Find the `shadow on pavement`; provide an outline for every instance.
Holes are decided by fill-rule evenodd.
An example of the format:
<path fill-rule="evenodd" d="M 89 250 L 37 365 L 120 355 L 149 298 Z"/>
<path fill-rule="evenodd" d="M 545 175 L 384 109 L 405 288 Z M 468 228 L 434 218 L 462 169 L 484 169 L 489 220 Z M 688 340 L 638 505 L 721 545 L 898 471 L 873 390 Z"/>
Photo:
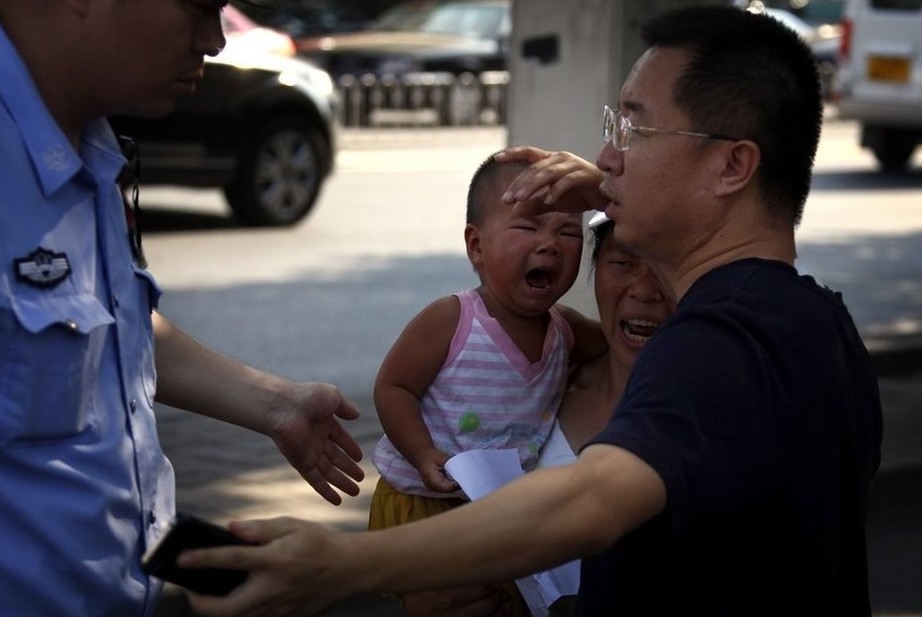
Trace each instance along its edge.
<path fill-rule="evenodd" d="M 811 188 L 812 191 L 844 191 L 851 190 L 882 191 L 912 189 L 916 190 L 922 186 L 922 169 L 910 169 L 902 172 L 869 170 L 856 171 L 852 170 L 832 171 L 825 170 L 814 172 Z"/>
<path fill-rule="evenodd" d="M 220 288 L 167 290 L 160 305 L 164 314 L 202 341 L 220 351 L 274 373 L 296 379 L 335 383 L 359 407 L 362 417 L 346 427 L 364 449 L 366 474 L 370 479 L 376 474 L 370 462 L 373 447 L 382 432 L 371 402 L 372 384 L 382 358 L 410 318 L 435 298 L 469 287 L 476 279 L 463 255 L 428 255 L 424 258 L 386 260 L 369 258 L 367 269 L 329 275 L 312 275 L 284 283 L 243 285 Z M 305 482 L 290 468 L 269 439 L 241 428 L 158 405 L 158 423 L 163 447 L 176 468 L 178 508 L 221 522 L 240 516 L 302 515 L 344 529 L 363 529 L 367 523 L 367 500 L 373 490 L 373 479 L 362 487 L 362 496 L 334 509 L 314 494 Z"/>
<path fill-rule="evenodd" d="M 142 207 L 141 223 L 143 234 L 182 231 L 197 231 L 213 229 L 227 229 L 246 228 L 245 224 L 234 217 L 229 211 L 224 215 L 200 212 L 194 210 L 184 211 L 158 208 L 153 206 Z"/>
<path fill-rule="evenodd" d="M 872 234 L 839 238 L 799 240 L 797 267 L 803 273 L 810 274 L 821 283 L 841 293 L 864 339 L 887 338 L 922 334 L 922 261 L 918 257 L 922 241 L 922 233 L 884 235 Z"/>

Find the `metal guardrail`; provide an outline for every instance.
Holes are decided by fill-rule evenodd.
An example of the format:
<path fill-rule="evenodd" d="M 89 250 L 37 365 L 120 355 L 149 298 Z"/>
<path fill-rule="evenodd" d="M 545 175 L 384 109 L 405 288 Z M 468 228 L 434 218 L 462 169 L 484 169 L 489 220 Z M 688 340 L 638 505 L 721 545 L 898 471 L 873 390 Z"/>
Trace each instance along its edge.
<path fill-rule="evenodd" d="M 336 82 L 340 98 L 339 119 L 343 127 L 490 126 L 504 125 L 506 121 L 506 100 L 509 75 L 508 71 L 489 71 L 478 74 L 464 73 L 457 75 L 445 72 L 408 73 L 401 75 L 344 75 Z"/>

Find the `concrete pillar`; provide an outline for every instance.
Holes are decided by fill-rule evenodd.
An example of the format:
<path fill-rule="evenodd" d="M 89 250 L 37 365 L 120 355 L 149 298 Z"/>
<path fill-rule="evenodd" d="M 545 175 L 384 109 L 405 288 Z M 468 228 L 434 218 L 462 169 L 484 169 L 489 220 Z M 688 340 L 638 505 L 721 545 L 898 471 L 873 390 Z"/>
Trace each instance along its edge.
<path fill-rule="evenodd" d="M 711 4 L 728 4 L 726 0 L 513 0 L 513 28 L 509 44 L 510 81 L 508 95 L 508 144 L 530 144 L 553 150 L 567 150 L 593 161 L 601 148 L 601 106 L 617 104 L 621 85 L 633 64 L 645 49 L 640 37 L 640 27 L 648 19 L 664 11 L 685 6 Z M 596 315 L 595 301 L 588 281 L 587 256 L 578 279 L 563 301 L 589 315 Z"/>

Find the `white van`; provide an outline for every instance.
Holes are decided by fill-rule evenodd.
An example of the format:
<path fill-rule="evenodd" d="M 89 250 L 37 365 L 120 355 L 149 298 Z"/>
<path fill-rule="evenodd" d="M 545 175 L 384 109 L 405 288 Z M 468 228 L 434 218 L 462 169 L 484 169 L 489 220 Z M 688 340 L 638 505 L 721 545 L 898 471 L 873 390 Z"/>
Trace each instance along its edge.
<path fill-rule="evenodd" d="M 861 122 L 861 145 L 871 149 L 883 170 L 898 170 L 906 167 L 917 144 L 922 142 L 922 0 L 847 0 L 844 15 L 840 59 L 833 96 L 841 117 Z"/>

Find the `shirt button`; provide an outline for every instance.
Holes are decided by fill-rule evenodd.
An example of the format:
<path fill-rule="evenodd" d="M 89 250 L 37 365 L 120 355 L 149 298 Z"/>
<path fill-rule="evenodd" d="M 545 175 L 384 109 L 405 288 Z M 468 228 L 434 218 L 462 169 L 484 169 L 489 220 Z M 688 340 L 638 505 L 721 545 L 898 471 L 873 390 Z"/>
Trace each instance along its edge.
<path fill-rule="evenodd" d="M 68 320 L 66 325 L 71 331 L 75 331 L 78 329 L 78 325 L 76 321 L 70 320 Z"/>
<path fill-rule="evenodd" d="M 113 303 L 115 307 L 119 307 L 120 305 L 119 295 L 115 294 L 113 296 Z"/>
<path fill-rule="evenodd" d="M 137 405 L 137 400 L 133 398 L 129 401 L 129 407 L 131 412 L 133 413 L 136 411 Z"/>
<path fill-rule="evenodd" d="M 149 511 L 147 517 L 147 522 L 148 526 L 153 526 L 156 521 L 156 516 L 154 512 L 153 511 Z"/>

